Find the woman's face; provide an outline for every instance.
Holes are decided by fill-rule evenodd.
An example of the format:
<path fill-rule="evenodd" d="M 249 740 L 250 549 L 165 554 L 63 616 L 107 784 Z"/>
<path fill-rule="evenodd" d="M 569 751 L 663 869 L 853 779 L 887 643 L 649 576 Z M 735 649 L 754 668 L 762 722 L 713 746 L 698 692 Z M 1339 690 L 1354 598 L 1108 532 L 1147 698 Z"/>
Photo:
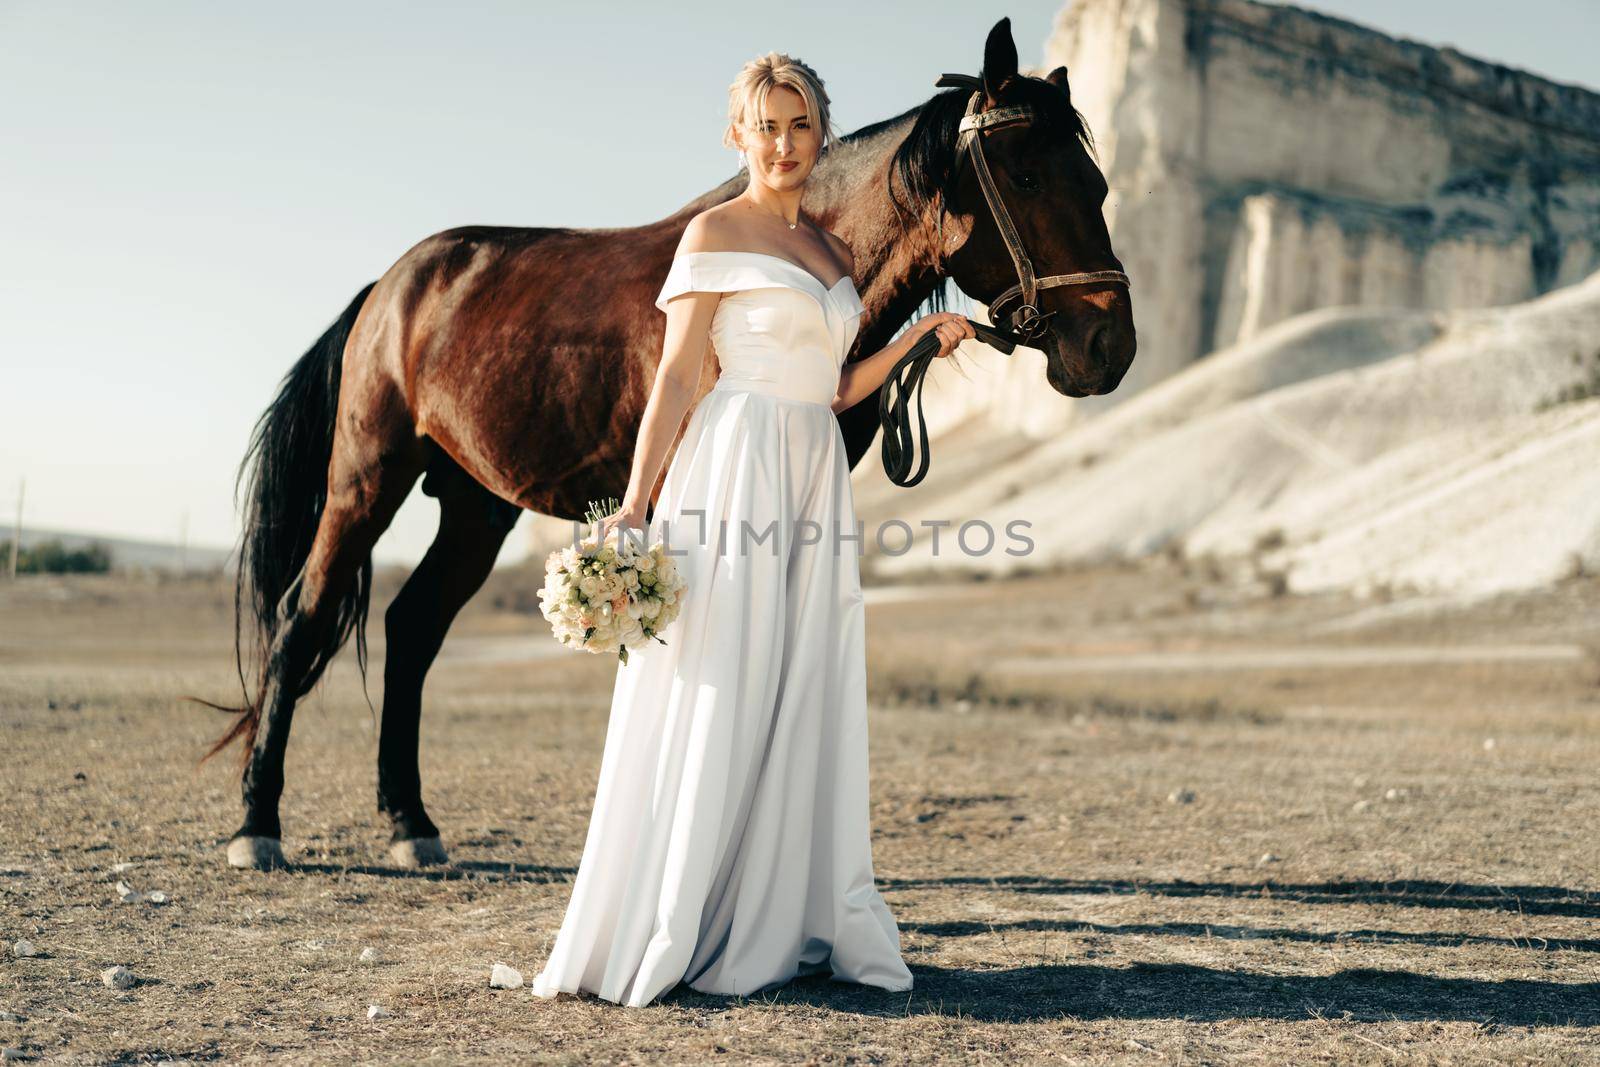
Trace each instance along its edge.
<path fill-rule="evenodd" d="M 742 137 L 747 164 L 754 180 L 758 180 L 776 190 L 794 190 L 804 185 L 816 161 L 820 147 L 820 137 L 807 118 L 804 100 L 798 92 L 785 86 L 777 86 L 769 90 L 764 114 L 751 129 L 742 130 Z"/>

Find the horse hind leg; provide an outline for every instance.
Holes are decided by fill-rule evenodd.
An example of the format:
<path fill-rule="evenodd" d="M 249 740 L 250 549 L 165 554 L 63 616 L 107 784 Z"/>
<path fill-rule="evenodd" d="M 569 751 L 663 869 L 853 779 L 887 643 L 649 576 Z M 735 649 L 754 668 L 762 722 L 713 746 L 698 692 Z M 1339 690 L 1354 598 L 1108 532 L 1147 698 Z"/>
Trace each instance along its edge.
<path fill-rule="evenodd" d="M 361 442 L 338 441 L 329 473 L 329 492 L 307 560 L 278 607 L 278 624 L 263 670 L 260 725 L 247 758 L 242 783 L 244 820 L 226 850 L 230 866 L 265 869 L 283 865 L 279 803 L 284 785 L 283 764 L 296 701 L 314 686 L 341 641 L 341 628 L 361 625 L 362 619 L 340 619 L 341 605 L 349 605 L 352 588 L 370 578 L 370 552 L 422 473 L 425 454 L 414 437 L 398 448 L 360 447 Z M 366 590 L 361 588 L 359 612 L 364 616 Z"/>
<path fill-rule="evenodd" d="M 436 538 L 387 611 L 383 711 L 378 757 L 378 808 L 392 820 L 390 858 L 404 868 L 448 863 L 438 830 L 426 812 L 421 796 L 418 749 L 422 691 L 427 674 L 457 613 L 480 588 L 492 569 L 502 544 L 522 510 L 490 493 L 436 448 L 422 490 L 440 501 L 440 521 Z"/>

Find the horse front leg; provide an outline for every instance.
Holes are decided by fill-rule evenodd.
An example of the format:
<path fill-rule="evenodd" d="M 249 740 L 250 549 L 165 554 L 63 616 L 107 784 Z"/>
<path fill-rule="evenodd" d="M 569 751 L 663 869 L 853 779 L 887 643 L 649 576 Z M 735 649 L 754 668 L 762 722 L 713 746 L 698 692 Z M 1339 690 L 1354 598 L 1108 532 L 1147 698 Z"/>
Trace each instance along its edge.
<path fill-rule="evenodd" d="M 440 455 L 424 482 L 424 493 L 440 496 L 440 525 L 434 541 L 385 614 L 387 642 L 383 707 L 378 756 L 378 808 L 392 820 L 390 859 L 404 867 L 422 867 L 449 862 L 438 830 L 423 805 L 418 757 L 422 691 L 428 673 L 459 610 L 480 589 L 492 569 L 503 542 L 521 511 L 490 493 Z"/>

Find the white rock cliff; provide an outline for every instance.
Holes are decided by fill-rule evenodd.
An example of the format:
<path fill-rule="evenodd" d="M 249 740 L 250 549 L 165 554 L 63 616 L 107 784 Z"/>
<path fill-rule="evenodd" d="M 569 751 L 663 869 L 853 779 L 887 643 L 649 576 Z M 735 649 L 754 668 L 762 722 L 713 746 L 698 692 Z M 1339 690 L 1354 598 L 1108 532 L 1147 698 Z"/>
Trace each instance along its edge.
<path fill-rule="evenodd" d="M 1114 247 L 1132 279 L 1139 352 L 1127 379 L 1112 396 L 1071 401 L 1039 388 L 1035 354 L 993 365 L 972 382 L 942 367 L 930 379 L 931 426 L 942 429 L 975 415 L 1031 437 L 1047 437 L 1084 416 L 1116 405 L 1210 353 L 1251 339 L 1278 322 L 1310 310 L 1338 306 L 1441 310 L 1513 304 L 1583 279 L 1600 266 L 1600 94 L 1297 8 L 1237 0 L 1071 0 L 1059 14 L 1038 74 L 1066 64 L 1075 103 L 1089 122 L 1111 191 L 1105 209 Z"/>

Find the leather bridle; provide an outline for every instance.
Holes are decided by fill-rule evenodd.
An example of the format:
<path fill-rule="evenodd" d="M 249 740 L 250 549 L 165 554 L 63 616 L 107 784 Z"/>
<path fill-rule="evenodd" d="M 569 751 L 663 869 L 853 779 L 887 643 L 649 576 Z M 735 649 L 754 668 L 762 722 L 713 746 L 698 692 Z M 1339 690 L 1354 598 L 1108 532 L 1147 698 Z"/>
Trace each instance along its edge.
<path fill-rule="evenodd" d="M 993 326 L 968 319 L 978 339 L 1008 355 L 1019 345 L 1031 347 L 1048 329 L 1053 313 L 1040 313 L 1036 301 L 1039 290 L 1063 286 L 1112 282 L 1131 288 L 1127 274 L 1115 269 L 1036 277 L 1019 234 L 1001 198 L 985 156 L 981 130 L 1033 121 L 1033 110 L 1025 105 L 1001 107 L 981 112 L 977 110 L 985 95 L 980 78 L 946 73 L 935 84 L 939 86 L 966 86 L 974 90 L 958 127 L 954 171 L 958 173 L 964 157 L 971 156 L 982 190 L 1017 271 L 1019 283 L 1005 290 L 988 305 Z M 882 429 L 881 446 L 884 469 L 891 482 L 902 487 L 916 486 L 926 474 L 931 460 L 926 423 L 922 410 L 922 384 L 941 347 L 937 334 L 931 330 L 924 334 L 891 370 L 879 392 L 879 418 Z M 942 222 L 946 213 L 941 190 L 938 217 L 938 255 L 943 256 Z M 915 396 L 921 450 L 914 439 L 909 398 Z M 920 452 L 920 460 L 914 464 L 912 457 Z"/>
<path fill-rule="evenodd" d="M 978 111 L 985 94 L 981 80 L 971 75 L 945 73 L 935 82 L 938 87 L 966 86 L 974 90 L 958 126 L 954 169 L 957 174 L 964 158 L 970 157 L 985 198 L 1016 269 L 1019 281 L 988 303 L 991 320 L 998 324 L 1008 319 L 1012 331 L 1031 341 L 1043 336 L 1055 312 L 1041 313 L 1037 305 L 1038 290 L 1071 285 L 1117 283 L 1132 290 L 1128 276 L 1118 269 L 1037 276 L 1016 227 L 1002 199 L 985 157 L 982 130 L 1032 122 L 1035 114 L 1029 105 L 1014 105 Z M 940 255 L 943 255 L 942 226 L 945 213 L 942 192 L 938 218 Z"/>

